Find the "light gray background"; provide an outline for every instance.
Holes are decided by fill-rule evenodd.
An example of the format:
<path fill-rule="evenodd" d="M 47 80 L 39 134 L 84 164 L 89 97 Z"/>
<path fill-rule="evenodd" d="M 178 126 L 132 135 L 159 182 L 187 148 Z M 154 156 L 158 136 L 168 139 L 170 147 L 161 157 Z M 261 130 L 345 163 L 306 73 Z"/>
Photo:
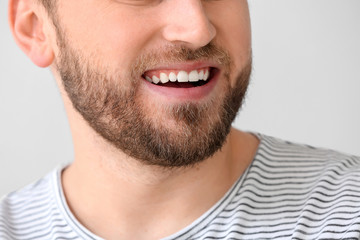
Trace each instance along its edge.
<path fill-rule="evenodd" d="M 253 34 L 254 71 L 248 96 L 245 106 L 234 124 L 237 128 L 259 132 L 298 142 L 334 149 L 360 156 L 360 0 L 249 0 L 252 18 Z M 0 0 L 0 131 L 0 196 L 25 185 L 41 177 L 59 164 L 71 162 L 73 157 L 71 138 L 63 106 L 53 78 L 49 70 L 35 67 L 18 48 L 13 41 L 7 25 L 7 0 Z"/>

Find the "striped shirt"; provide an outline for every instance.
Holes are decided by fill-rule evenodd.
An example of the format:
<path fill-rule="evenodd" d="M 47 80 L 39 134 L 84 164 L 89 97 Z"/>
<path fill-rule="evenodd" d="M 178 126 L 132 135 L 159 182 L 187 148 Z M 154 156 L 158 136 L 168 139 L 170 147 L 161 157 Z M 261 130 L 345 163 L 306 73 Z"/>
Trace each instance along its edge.
<path fill-rule="evenodd" d="M 221 200 L 194 222 L 182 230 L 164 239 L 315 239 L 360 239 L 360 158 L 324 149 L 315 148 L 305 145 L 296 144 L 259 134 L 261 141 L 254 159 L 243 175 L 239 178 Z M 2 199 L 0 207 L 0 239 L 102 239 L 92 233 L 80 224 L 70 211 L 66 203 L 60 180 L 61 167 L 35 183 L 8 195 Z"/>

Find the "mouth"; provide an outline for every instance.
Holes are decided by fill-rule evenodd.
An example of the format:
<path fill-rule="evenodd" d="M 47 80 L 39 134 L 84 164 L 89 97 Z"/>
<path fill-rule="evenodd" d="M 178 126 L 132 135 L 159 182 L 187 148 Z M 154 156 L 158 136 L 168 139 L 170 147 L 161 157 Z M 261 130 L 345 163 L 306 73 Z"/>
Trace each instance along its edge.
<path fill-rule="evenodd" d="M 198 101 L 206 98 L 210 95 L 216 94 L 215 88 L 222 72 L 219 66 L 215 64 L 202 62 L 191 63 L 181 63 L 169 66 L 160 67 L 146 71 L 142 74 L 143 84 L 142 84 L 145 88 L 152 95 L 152 99 L 157 99 L 157 101 L 167 102 L 168 101 L 172 102 L 187 101 Z"/>
<path fill-rule="evenodd" d="M 145 72 L 142 77 L 152 84 L 159 87 L 176 88 L 191 88 L 200 87 L 208 84 L 214 77 L 219 70 L 218 68 L 212 67 L 204 67 L 200 68 L 191 70 L 154 70 Z"/>

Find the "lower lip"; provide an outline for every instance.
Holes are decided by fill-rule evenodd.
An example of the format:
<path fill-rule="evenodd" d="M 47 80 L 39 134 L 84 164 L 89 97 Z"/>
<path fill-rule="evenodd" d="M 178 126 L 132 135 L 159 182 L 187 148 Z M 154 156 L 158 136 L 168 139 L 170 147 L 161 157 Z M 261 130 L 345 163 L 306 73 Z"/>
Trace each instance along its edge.
<path fill-rule="evenodd" d="M 202 86 L 187 88 L 178 88 L 168 87 L 156 85 L 152 83 L 149 82 L 143 78 L 144 85 L 151 91 L 164 96 L 168 98 L 182 100 L 199 100 L 205 97 L 210 94 L 216 85 L 218 81 L 220 75 L 220 71 L 217 70 L 214 74 L 212 78 L 208 80 L 208 83 Z"/>

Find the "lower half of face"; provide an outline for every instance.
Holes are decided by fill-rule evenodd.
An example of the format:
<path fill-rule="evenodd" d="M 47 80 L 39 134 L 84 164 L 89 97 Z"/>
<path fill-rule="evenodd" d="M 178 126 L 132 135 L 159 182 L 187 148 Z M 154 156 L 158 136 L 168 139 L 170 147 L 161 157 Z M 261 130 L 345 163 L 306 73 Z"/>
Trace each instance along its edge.
<path fill-rule="evenodd" d="M 65 44 L 62 44 L 61 56 L 57 63 L 57 67 L 63 81 L 64 87 L 74 107 L 95 131 L 110 143 L 128 155 L 146 164 L 167 167 L 176 167 L 192 165 L 210 157 L 222 147 L 230 130 L 232 121 L 234 120 L 244 98 L 248 84 L 251 71 L 251 58 L 244 64 L 240 71 L 234 72 L 233 62 L 230 56 L 224 49 L 212 43 L 196 51 L 181 47 L 167 48 L 160 51 L 144 54 L 134 61 L 131 69 L 116 71 L 105 71 L 106 67 L 101 67 L 84 58 Z M 197 63 L 186 67 L 193 66 L 193 70 L 147 70 L 154 66 L 176 62 L 186 62 Z M 203 63 L 217 63 L 212 65 Z"/>

